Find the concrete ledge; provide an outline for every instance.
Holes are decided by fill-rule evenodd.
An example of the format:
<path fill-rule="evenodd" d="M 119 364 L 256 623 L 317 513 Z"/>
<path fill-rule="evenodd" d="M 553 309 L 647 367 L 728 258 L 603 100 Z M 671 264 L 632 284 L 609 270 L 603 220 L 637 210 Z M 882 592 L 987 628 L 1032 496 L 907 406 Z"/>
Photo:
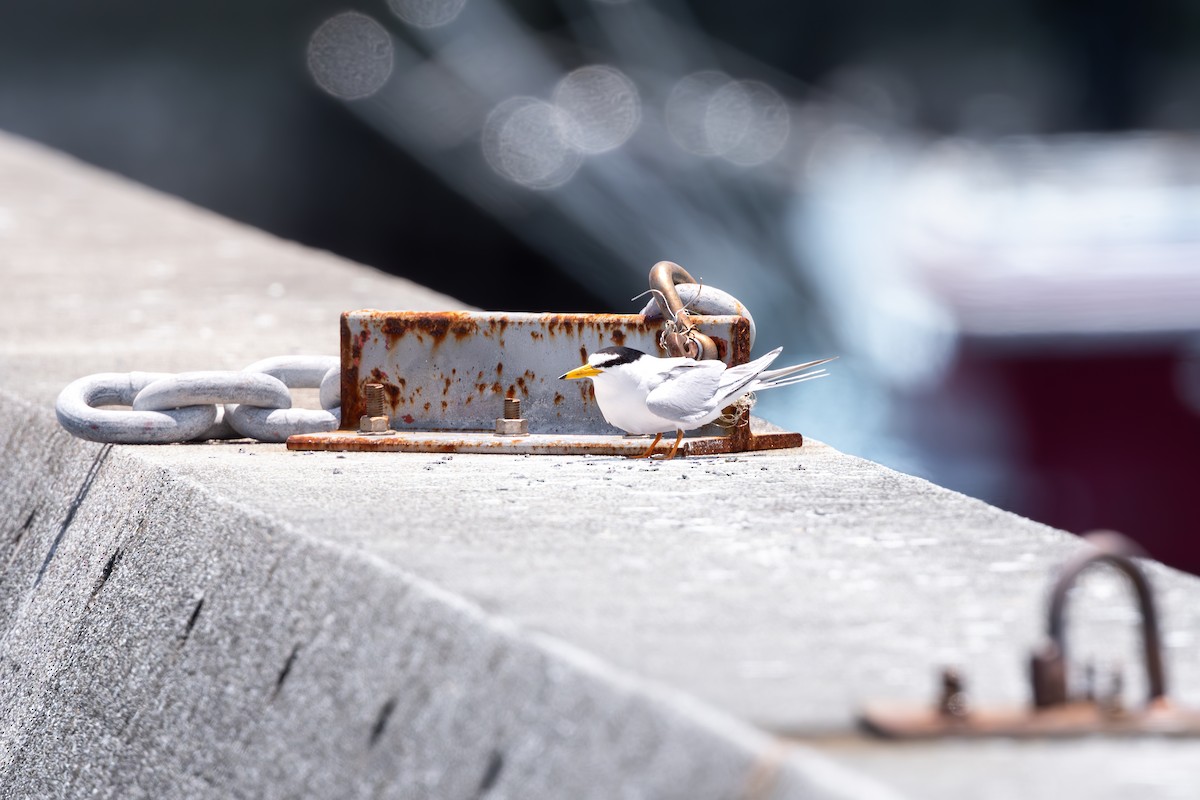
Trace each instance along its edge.
<path fill-rule="evenodd" d="M 860 797 L 886 794 L 802 753 L 797 767 L 765 735 L 679 695 L 646 685 L 563 643 L 529 634 L 378 558 L 311 540 L 285 523 L 224 500 L 193 481 L 147 462 L 135 449 L 80 442 L 59 431 L 50 415 L 6 393 L 0 395 L 0 438 L 7 456 L 0 467 L 0 505 L 9 510 L 0 558 L 6 567 L 0 590 L 0 679 L 2 791 L 3 796 L 290 797 L 615 797 Z"/>

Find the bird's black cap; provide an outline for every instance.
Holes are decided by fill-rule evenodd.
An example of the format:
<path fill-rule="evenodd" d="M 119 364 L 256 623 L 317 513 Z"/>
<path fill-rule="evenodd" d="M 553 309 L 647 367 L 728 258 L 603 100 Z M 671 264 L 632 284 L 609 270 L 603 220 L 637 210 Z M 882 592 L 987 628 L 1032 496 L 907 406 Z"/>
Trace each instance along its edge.
<path fill-rule="evenodd" d="M 633 348 L 621 346 L 610 346 L 595 351 L 589 359 L 589 363 L 596 359 L 598 367 L 608 368 L 634 362 L 646 354 L 641 351 Z M 595 359 L 599 355 L 612 356 L 611 358 Z"/>

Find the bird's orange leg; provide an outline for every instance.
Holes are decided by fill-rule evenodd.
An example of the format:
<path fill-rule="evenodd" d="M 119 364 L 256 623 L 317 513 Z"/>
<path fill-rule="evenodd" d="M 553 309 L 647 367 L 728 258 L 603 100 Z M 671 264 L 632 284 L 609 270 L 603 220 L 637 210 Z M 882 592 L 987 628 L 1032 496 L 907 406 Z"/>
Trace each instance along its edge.
<path fill-rule="evenodd" d="M 629 457 L 633 459 L 642 459 L 649 458 L 653 453 L 655 448 L 659 443 L 664 435 L 660 431 L 656 436 L 652 443 L 646 451 L 640 455 Z"/>
<path fill-rule="evenodd" d="M 664 460 L 669 460 L 675 457 L 685 432 L 681 429 L 677 431 L 677 437 L 671 449 Z"/>

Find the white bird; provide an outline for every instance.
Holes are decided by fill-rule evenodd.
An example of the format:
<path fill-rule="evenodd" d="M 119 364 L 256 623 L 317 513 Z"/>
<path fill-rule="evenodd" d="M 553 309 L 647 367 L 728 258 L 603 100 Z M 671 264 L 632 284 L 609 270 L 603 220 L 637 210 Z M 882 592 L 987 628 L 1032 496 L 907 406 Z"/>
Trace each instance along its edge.
<path fill-rule="evenodd" d="M 615 346 L 601 349 L 589 355 L 585 364 L 562 375 L 561 380 L 592 379 L 597 403 L 605 419 L 611 424 L 631 434 L 657 434 L 647 451 L 636 458 L 649 458 L 665 432 L 677 430 L 677 438 L 666 459 L 675 457 L 685 431 L 697 428 L 716 420 L 725 408 L 750 392 L 781 387 L 825 376 L 827 371 L 811 369 L 834 359 L 825 359 L 773 370 L 766 370 L 782 351 L 780 347 L 751 362 L 731 367 L 718 360 L 696 360 L 687 357 L 659 358 L 631 348 Z"/>

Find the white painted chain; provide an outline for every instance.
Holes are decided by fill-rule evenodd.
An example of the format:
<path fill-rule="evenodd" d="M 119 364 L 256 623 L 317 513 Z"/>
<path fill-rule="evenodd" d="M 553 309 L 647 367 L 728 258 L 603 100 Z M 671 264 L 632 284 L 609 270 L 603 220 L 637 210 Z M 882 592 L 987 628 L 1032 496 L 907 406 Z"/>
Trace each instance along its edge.
<path fill-rule="evenodd" d="M 71 434 L 88 440 L 124 444 L 154 444 L 225 438 L 252 438 L 267 442 L 283 442 L 291 435 L 335 430 L 340 422 L 340 362 L 336 356 L 282 356 L 257 362 L 240 371 L 214 371 L 179 373 L 102 373 L 78 379 L 62 390 L 55 405 L 59 423 Z M 293 409 L 289 388 L 319 388 L 322 409 Z M 101 408 L 110 405 L 131 405 L 132 411 Z"/>

